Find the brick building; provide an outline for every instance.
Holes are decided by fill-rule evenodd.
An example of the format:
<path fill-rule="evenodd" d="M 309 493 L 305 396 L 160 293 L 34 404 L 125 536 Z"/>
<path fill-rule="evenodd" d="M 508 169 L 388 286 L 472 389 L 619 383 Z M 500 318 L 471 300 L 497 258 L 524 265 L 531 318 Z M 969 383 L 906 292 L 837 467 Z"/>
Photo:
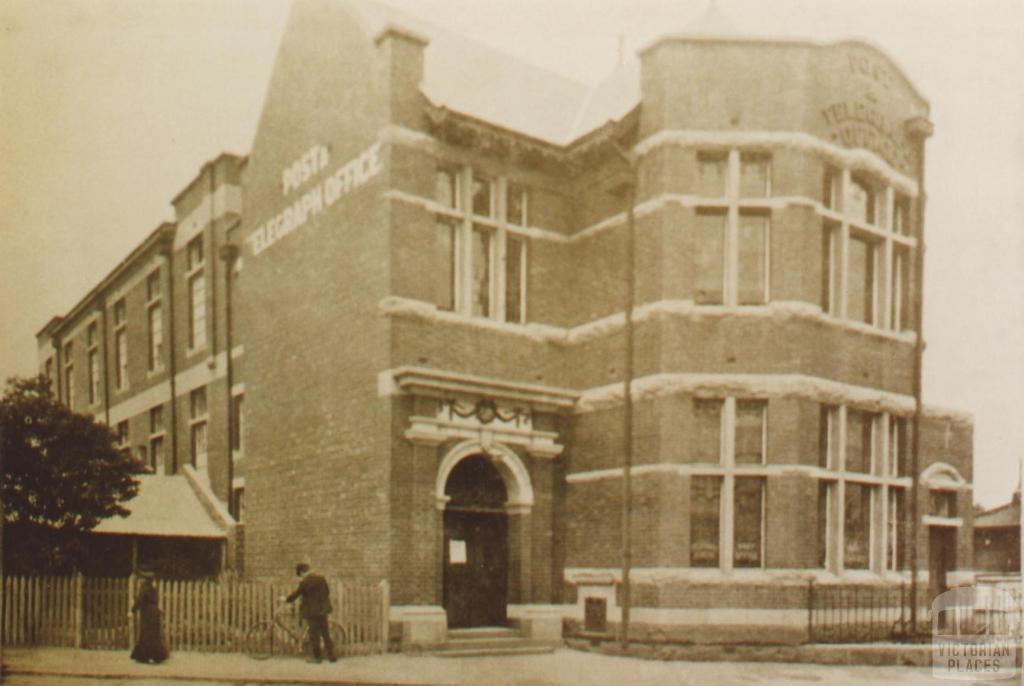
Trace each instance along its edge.
<path fill-rule="evenodd" d="M 448 627 L 518 623 L 538 639 L 582 621 L 588 599 L 610 625 L 619 622 L 628 209 L 633 205 L 635 245 L 633 424 L 633 623 L 699 639 L 800 636 L 806 628 L 806 584 L 895 584 L 908 579 L 912 499 L 917 499 L 920 579 L 935 592 L 972 566 L 972 423 L 962 412 L 924 408 L 916 493 L 909 448 L 915 408 L 915 257 L 922 240 L 924 145 L 931 128 L 927 102 L 888 57 L 861 41 L 827 44 L 705 35 L 700 27 L 654 41 L 593 89 L 374 4 L 341 0 L 297 0 L 285 31 L 251 152 L 215 158 L 173 201 L 177 222 L 159 228 L 74 310 L 40 332 L 41 362 L 75 408 L 100 411 L 164 474 L 184 473 L 230 513 L 231 560 L 252 577 L 274 576 L 306 557 L 326 573 L 390 581 L 393 619 L 407 643 L 437 643 Z M 87 320 L 100 322 L 103 389 L 94 393 Z M 156 446 L 152 412 L 160 404 L 164 439 Z"/>

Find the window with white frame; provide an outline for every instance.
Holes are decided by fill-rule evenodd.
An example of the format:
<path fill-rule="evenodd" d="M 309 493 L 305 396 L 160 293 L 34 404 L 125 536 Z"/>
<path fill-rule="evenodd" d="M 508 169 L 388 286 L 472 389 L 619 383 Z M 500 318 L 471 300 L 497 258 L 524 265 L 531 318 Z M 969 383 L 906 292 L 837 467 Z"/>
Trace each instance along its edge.
<path fill-rule="evenodd" d="M 115 387 L 119 390 L 125 390 L 128 385 L 128 350 L 126 306 L 126 299 L 122 298 L 114 304 L 114 345 L 115 367 Z"/>
<path fill-rule="evenodd" d="M 699 151 L 697 155 L 697 185 L 696 192 L 698 196 L 705 198 L 724 198 L 727 193 L 728 161 L 728 153 L 723 151 Z"/>
<path fill-rule="evenodd" d="M 826 218 L 823 222 L 822 277 L 822 299 L 821 306 L 824 311 L 837 317 L 840 313 L 840 303 L 843 295 L 841 286 L 840 275 L 842 233 L 840 224 Z"/>
<path fill-rule="evenodd" d="M 909 476 L 910 472 L 908 461 L 908 420 L 904 417 L 889 416 L 889 429 L 888 446 L 887 475 L 894 477 Z"/>
<path fill-rule="evenodd" d="M 514 323 L 525 323 L 527 316 L 526 310 L 528 241 L 523 229 L 528 226 L 530 193 L 528 186 L 500 177 L 490 176 L 468 167 L 442 165 L 437 168 L 435 178 L 435 199 L 440 209 L 437 218 L 435 258 L 439 267 L 434 294 L 437 307 L 467 315 Z"/>
<path fill-rule="evenodd" d="M 54 361 L 52 355 L 46 359 L 44 369 L 44 373 L 47 380 L 49 380 L 53 385 L 54 381 L 53 373 L 54 371 Z"/>
<path fill-rule="evenodd" d="M 830 314 L 877 327 L 898 331 L 908 328 L 912 249 L 917 245 L 910 228 L 910 198 L 863 172 L 828 168 L 825 172 L 822 204 L 825 211 L 822 257 L 822 309 Z"/>
<path fill-rule="evenodd" d="M 879 244 L 870 238 L 851 234 L 848 242 L 847 309 L 847 317 L 852 320 L 877 325 L 878 323 L 879 265 L 881 252 Z"/>
<path fill-rule="evenodd" d="M 63 345 L 64 381 L 64 393 L 67 407 L 73 410 L 74 398 L 74 374 L 73 351 L 73 341 L 68 341 Z"/>
<path fill-rule="evenodd" d="M 879 196 L 871 181 L 864 176 L 853 174 L 851 178 L 849 192 L 847 197 L 848 203 L 845 209 L 845 214 L 860 224 L 875 225 L 879 224 Z"/>
<path fill-rule="evenodd" d="M 128 420 L 122 420 L 116 424 L 117 444 L 120 448 L 127 448 L 130 441 L 130 426 Z"/>
<path fill-rule="evenodd" d="M 88 386 L 89 396 L 88 401 L 90 405 L 98 403 L 101 396 L 100 386 L 101 380 L 100 357 L 98 327 L 97 323 L 93 322 L 88 325 L 87 332 L 87 360 Z"/>
<path fill-rule="evenodd" d="M 437 275 L 436 284 L 435 303 L 439 309 L 454 311 L 456 307 L 456 296 L 458 273 L 456 267 L 458 260 L 456 249 L 459 226 L 458 222 L 450 217 L 437 216 L 436 248 L 435 255 L 440 266 Z"/>
<path fill-rule="evenodd" d="M 165 439 L 163 435 L 155 436 L 150 439 L 150 465 L 153 472 L 159 474 L 168 474 L 169 472 L 166 462 L 166 457 L 164 453 L 164 441 Z"/>
<path fill-rule="evenodd" d="M 235 487 L 233 490 L 233 494 L 234 504 L 233 511 L 236 521 L 240 522 L 244 522 L 245 512 L 244 487 Z"/>
<path fill-rule="evenodd" d="M 186 278 L 188 293 L 188 348 L 190 352 L 202 349 L 206 343 L 206 304 L 205 259 L 203 239 L 204 235 L 200 234 L 187 243 L 186 262 Z"/>
<path fill-rule="evenodd" d="M 904 236 L 910 236 L 912 233 L 912 226 L 910 214 L 910 202 L 908 198 L 902 194 L 896 193 L 894 198 L 893 217 L 893 224 L 892 229 L 894 233 Z"/>
<path fill-rule="evenodd" d="M 163 404 L 151 408 L 149 412 L 149 423 L 150 467 L 154 472 L 164 474 L 168 473 L 167 466 L 164 461 L 164 446 L 165 428 L 163 412 Z"/>
<path fill-rule="evenodd" d="M 725 243 L 728 221 L 728 212 L 718 208 L 698 208 L 695 216 L 694 251 L 695 303 L 703 305 L 722 305 L 725 301 L 724 281 L 725 275 Z"/>
<path fill-rule="evenodd" d="M 843 406 L 822 406 L 821 415 L 819 498 L 818 562 L 822 566 L 836 572 L 844 570 L 869 570 L 880 572 L 899 569 L 905 562 L 901 544 L 900 518 L 909 478 L 903 472 L 905 457 L 905 418 Z"/>
<path fill-rule="evenodd" d="M 148 371 L 153 372 L 163 370 L 162 291 L 159 267 L 147 277 L 146 287 L 147 297 L 147 323 L 148 345 Z"/>
<path fill-rule="evenodd" d="M 835 211 L 841 211 L 842 185 L 842 171 L 833 167 L 827 167 L 823 179 L 823 186 L 822 201 L 825 208 Z"/>
<path fill-rule="evenodd" d="M 896 331 L 903 331 L 912 325 L 906 318 L 909 311 L 909 291 L 910 257 L 909 248 L 901 245 L 893 247 L 892 268 L 890 278 L 890 288 L 892 289 L 890 299 L 890 320 L 891 328 Z"/>
<path fill-rule="evenodd" d="M 207 457 L 207 433 L 208 417 L 206 387 L 205 386 L 194 389 L 190 392 L 189 409 L 190 450 L 193 467 L 202 474 L 206 473 L 208 461 Z"/>
<path fill-rule="evenodd" d="M 765 481 L 763 469 L 766 459 L 767 433 L 767 403 L 759 399 L 693 399 L 693 421 L 692 460 L 695 464 L 695 475 L 691 478 L 690 495 L 690 565 L 696 567 L 718 567 L 724 570 L 743 567 L 764 567 Z M 708 465 L 706 473 L 702 473 L 701 465 Z M 728 526 L 722 521 L 729 517 Z"/>
<path fill-rule="evenodd" d="M 868 569 L 870 560 L 872 492 L 874 488 L 866 484 L 855 482 L 846 482 L 845 486 L 844 509 L 844 569 Z"/>
<path fill-rule="evenodd" d="M 232 404 L 231 408 L 232 416 L 231 445 L 232 452 L 238 456 L 243 452 L 244 446 L 244 433 L 243 429 L 244 425 L 244 393 L 235 393 L 232 397 Z"/>
<path fill-rule="evenodd" d="M 729 151 L 702 151 L 697 154 L 696 193 L 701 199 L 694 216 L 694 256 L 695 288 L 694 299 L 697 304 L 716 305 L 759 305 L 767 302 L 769 295 L 769 281 L 770 209 L 764 205 L 764 199 L 771 195 L 771 157 L 765 153 Z"/>
<path fill-rule="evenodd" d="M 886 514 L 886 552 L 885 571 L 896 571 L 905 567 L 906 556 L 901 543 L 900 518 L 904 507 L 905 489 L 889 487 L 887 491 L 888 495 L 888 504 Z"/>
<path fill-rule="evenodd" d="M 720 529 L 722 477 L 710 476 L 692 476 L 690 486 L 690 567 L 720 567 Z"/>

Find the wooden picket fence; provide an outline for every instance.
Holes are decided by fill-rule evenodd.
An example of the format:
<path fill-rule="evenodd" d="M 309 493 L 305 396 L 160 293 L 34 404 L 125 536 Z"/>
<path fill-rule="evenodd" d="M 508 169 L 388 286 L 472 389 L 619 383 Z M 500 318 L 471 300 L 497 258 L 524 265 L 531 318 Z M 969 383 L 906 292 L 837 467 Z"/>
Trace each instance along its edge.
<path fill-rule="evenodd" d="M 128 649 L 137 630 L 137 617 L 129 612 L 141 581 L 137 578 L 88 578 L 80 576 L 66 577 L 4 577 L 3 582 L 4 603 L 1 627 L 4 646 L 62 646 L 88 648 Z M 282 607 L 279 599 L 294 589 L 294 585 L 226 579 L 202 581 L 157 580 L 156 585 L 165 640 L 172 651 L 241 652 L 246 632 L 259 622 L 271 620 Z M 340 656 L 387 652 L 389 591 L 387 582 L 371 583 L 335 579 L 330 585 L 334 611 L 330 618 L 344 627 L 346 641 L 335 648 Z M 286 620 L 296 623 L 295 608 L 285 610 Z"/>

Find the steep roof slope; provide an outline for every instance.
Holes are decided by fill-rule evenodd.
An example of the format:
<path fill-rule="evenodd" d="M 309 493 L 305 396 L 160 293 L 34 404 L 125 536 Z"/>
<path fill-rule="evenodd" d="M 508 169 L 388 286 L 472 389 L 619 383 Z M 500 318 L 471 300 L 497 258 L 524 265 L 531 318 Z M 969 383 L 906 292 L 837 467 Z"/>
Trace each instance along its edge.
<path fill-rule="evenodd" d="M 639 65 L 634 61 L 629 67 L 617 69 L 604 83 L 592 88 L 580 82 L 546 69 L 371 0 L 344 0 L 357 16 L 371 38 L 389 26 L 401 27 L 429 40 L 424 56 L 424 75 L 420 90 L 433 104 L 557 145 L 565 145 L 611 119 L 620 118 L 639 102 Z"/>

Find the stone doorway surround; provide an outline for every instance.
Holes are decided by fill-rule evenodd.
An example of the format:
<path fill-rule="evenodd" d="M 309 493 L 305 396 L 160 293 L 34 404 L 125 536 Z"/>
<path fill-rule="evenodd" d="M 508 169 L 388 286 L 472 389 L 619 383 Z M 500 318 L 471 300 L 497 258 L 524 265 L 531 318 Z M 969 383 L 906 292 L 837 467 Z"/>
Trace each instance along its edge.
<path fill-rule="evenodd" d="M 543 613 L 526 621 L 518 620 L 531 605 L 531 511 L 535 503 L 529 460 L 551 461 L 564 451 L 557 432 L 534 426 L 535 414 L 560 414 L 572 412 L 580 394 L 565 389 L 517 383 L 417 367 L 406 367 L 382 373 L 378 380 L 382 396 L 406 395 L 433 402 L 417 402 L 403 435 L 413 446 L 418 458 L 436 464 L 432 493 L 416 496 L 415 518 L 432 517 L 431 522 L 421 522 L 421 528 L 429 529 L 429 535 L 421 535 L 414 545 L 425 547 L 418 554 L 433 559 L 438 581 L 443 573 L 443 515 L 450 498 L 444 492 L 450 473 L 465 458 L 480 455 L 487 457 L 499 472 L 508 492 L 504 509 L 508 518 L 509 577 L 508 592 L 509 618 L 528 638 L 550 642 L 554 636 L 561 637 L 561 614 Z M 391 606 L 391 621 L 401 625 L 403 649 L 415 649 L 443 644 L 447 637 L 447 616 L 439 595 L 430 605 Z M 423 511 L 429 497 L 433 504 L 428 513 Z"/>

